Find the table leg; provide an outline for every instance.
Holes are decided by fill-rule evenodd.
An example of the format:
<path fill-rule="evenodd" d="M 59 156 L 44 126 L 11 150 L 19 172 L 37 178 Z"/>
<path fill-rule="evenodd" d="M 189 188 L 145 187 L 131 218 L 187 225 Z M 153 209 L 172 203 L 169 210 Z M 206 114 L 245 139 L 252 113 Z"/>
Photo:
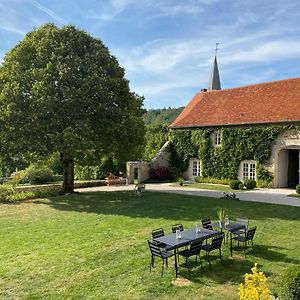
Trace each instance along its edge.
<path fill-rule="evenodd" d="M 174 251 L 175 259 L 175 266 L 176 280 L 178 276 L 178 272 L 177 257 L 177 250 L 175 247 Z"/>

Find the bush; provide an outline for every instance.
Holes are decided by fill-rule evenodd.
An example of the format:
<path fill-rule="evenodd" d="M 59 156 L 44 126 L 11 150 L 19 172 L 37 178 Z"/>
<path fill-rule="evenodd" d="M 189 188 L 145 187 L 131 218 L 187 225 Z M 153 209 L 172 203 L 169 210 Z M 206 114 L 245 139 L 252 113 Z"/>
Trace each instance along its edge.
<path fill-rule="evenodd" d="M 283 276 L 281 284 L 282 298 L 282 299 L 291 300 L 296 300 L 300 299 L 300 266 L 294 266 L 289 268 Z"/>
<path fill-rule="evenodd" d="M 242 182 L 238 180 L 231 180 L 229 183 L 229 187 L 232 189 L 237 190 L 239 189 L 240 185 Z"/>
<path fill-rule="evenodd" d="M 164 180 L 168 180 L 172 179 L 171 173 L 169 169 L 170 168 L 164 167 L 155 167 L 150 169 L 150 179 L 154 180 L 158 180 L 160 181 Z"/>
<path fill-rule="evenodd" d="M 269 289 L 267 285 L 267 279 L 263 273 L 264 272 L 259 272 L 257 268 L 257 264 L 255 264 L 255 266 L 251 269 L 252 273 L 252 274 L 245 273 L 245 282 L 244 284 L 240 284 L 239 292 L 240 300 L 258 299 L 265 300 L 270 300 L 272 299 L 270 290 Z"/>
<path fill-rule="evenodd" d="M 45 183 L 51 181 L 53 181 L 53 172 L 49 167 L 37 164 L 32 164 L 26 169 L 25 170 L 25 174 L 22 181 L 27 182 L 28 182 L 31 184 L 40 184 Z"/>
<path fill-rule="evenodd" d="M 256 181 L 252 179 L 246 179 L 244 182 L 244 186 L 248 189 L 254 189 L 256 186 Z"/>
<path fill-rule="evenodd" d="M 178 177 L 178 184 L 181 186 L 183 186 L 184 183 L 184 179 L 180 177 L 179 179 Z"/>
<path fill-rule="evenodd" d="M 15 190 L 12 185 L 4 184 L 5 185 L 0 185 L 0 203 L 2 203 L 9 202 L 10 200 L 11 194 L 12 196 L 15 192 Z"/>
<path fill-rule="evenodd" d="M 241 182 L 239 185 L 239 190 L 243 190 L 244 188 L 244 184 Z"/>
<path fill-rule="evenodd" d="M 300 194 L 300 185 L 299 183 L 296 187 L 296 193 L 299 194 Z"/>
<path fill-rule="evenodd" d="M 219 184 L 228 185 L 230 181 L 229 179 L 220 179 L 208 177 L 197 176 L 199 177 L 195 177 L 195 181 L 198 183 L 206 183 Z"/>

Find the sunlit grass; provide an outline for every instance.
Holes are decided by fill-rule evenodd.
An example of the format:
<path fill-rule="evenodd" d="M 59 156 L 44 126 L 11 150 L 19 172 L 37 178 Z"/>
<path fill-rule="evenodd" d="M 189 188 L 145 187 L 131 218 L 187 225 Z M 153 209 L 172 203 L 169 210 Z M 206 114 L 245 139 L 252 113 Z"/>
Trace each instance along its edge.
<path fill-rule="evenodd" d="M 100 192 L 102 193 L 79 194 L 23 203 L 16 205 L 0 204 L 0 234 L 1 238 L 0 257 L 0 299 L 184 299 L 188 298 L 203 299 L 238 299 L 237 292 L 244 273 L 249 272 L 255 261 L 259 264 L 260 268 L 267 275 L 272 292 L 278 292 L 282 274 L 288 266 L 299 263 L 300 251 L 299 247 L 300 241 L 300 208 L 249 202 L 224 201 L 212 198 L 150 192 L 146 192 L 140 197 L 128 192 Z M 157 261 L 156 267 L 150 274 L 149 267 L 150 256 L 146 240 L 150 237 L 151 230 L 158 227 L 163 227 L 167 233 L 171 231 L 171 225 L 180 221 L 186 228 L 196 225 L 203 216 L 209 215 L 213 219 L 217 218 L 216 212 L 219 207 L 224 207 L 229 217 L 246 216 L 251 219 L 251 224 L 258 227 L 255 243 L 255 251 L 250 253 L 246 259 L 236 260 L 229 259 L 229 246 L 223 246 L 223 262 L 214 260 L 211 272 L 204 261 L 204 271 L 191 259 L 188 268 L 182 260 L 179 270 L 179 276 L 189 279 L 193 284 L 188 287 L 176 287 L 171 284 L 175 274 L 172 259 L 162 278 L 160 274 L 161 261 Z M 235 251 L 234 255 L 243 255 Z"/>

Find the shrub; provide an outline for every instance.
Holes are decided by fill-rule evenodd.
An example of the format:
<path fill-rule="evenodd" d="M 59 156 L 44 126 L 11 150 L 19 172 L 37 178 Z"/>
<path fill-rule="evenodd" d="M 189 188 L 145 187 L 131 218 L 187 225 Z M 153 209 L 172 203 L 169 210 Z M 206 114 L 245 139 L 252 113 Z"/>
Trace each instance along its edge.
<path fill-rule="evenodd" d="M 246 179 L 244 182 L 244 186 L 248 189 L 254 189 L 256 186 L 256 181 L 252 179 Z"/>
<path fill-rule="evenodd" d="M 150 179 L 155 180 L 167 180 L 172 179 L 170 169 L 166 167 L 155 167 L 150 169 Z"/>
<path fill-rule="evenodd" d="M 263 273 L 264 272 L 259 272 L 257 268 L 257 264 L 255 264 L 255 266 L 251 269 L 252 273 L 252 274 L 245 273 L 245 282 L 244 284 L 240 284 L 239 292 L 240 300 L 251 300 L 249 299 L 258 300 L 270 300 L 272 299 L 270 290 L 269 289 L 267 285 L 267 279 Z"/>
<path fill-rule="evenodd" d="M 4 184 L 5 185 L 0 185 L 0 203 L 3 202 L 1 203 L 9 202 L 10 196 L 14 194 L 15 192 L 15 190 L 12 185 Z"/>
<path fill-rule="evenodd" d="M 219 184 L 228 185 L 230 181 L 229 179 L 220 179 L 208 177 L 197 176 L 199 177 L 195 177 L 195 181 L 198 183 L 206 183 Z"/>
<path fill-rule="evenodd" d="M 299 194 L 300 194 L 300 185 L 299 183 L 296 187 L 296 193 Z"/>
<path fill-rule="evenodd" d="M 178 177 L 178 182 L 180 186 L 183 186 L 184 182 L 184 180 L 181 176 L 179 179 Z"/>
<path fill-rule="evenodd" d="M 49 167 L 37 164 L 32 164 L 26 169 L 25 170 L 25 174 L 22 181 L 27 182 L 28 182 L 31 184 L 38 184 L 45 183 L 51 181 L 53 181 L 53 172 Z"/>
<path fill-rule="evenodd" d="M 244 184 L 241 182 L 239 185 L 239 190 L 243 190 L 244 188 Z"/>
<path fill-rule="evenodd" d="M 229 186 L 231 189 L 238 190 L 240 185 L 242 182 L 238 180 L 232 180 L 229 182 Z"/>
<path fill-rule="evenodd" d="M 281 284 L 282 295 L 282 299 L 291 300 L 296 300 L 300 299 L 300 266 L 293 266 L 288 269 L 283 276 Z"/>

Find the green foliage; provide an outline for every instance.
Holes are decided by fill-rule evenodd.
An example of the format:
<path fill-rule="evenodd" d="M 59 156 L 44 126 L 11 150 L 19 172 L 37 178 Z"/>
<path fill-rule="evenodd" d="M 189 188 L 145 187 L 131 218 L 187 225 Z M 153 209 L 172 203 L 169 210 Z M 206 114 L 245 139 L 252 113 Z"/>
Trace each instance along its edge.
<path fill-rule="evenodd" d="M 40 184 L 48 182 L 53 181 L 53 171 L 48 167 L 47 166 L 36 163 L 37 164 L 32 164 L 27 168 L 25 170 L 23 174 L 24 175 L 22 179 L 20 180 L 23 182 L 28 182 L 31 184 Z"/>
<path fill-rule="evenodd" d="M 206 183 L 219 184 L 228 185 L 230 180 L 226 179 L 219 179 L 207 177 L 199 176 L 200 177 L 195 177 L 195 181 L 198 183 Z"/>
<path fill-rule="evenodd" d="M 241 183 L 243 187 L 243 183 L 241 181 L 237 180 L 231 180 L 229 183 L 229 187 L 232 189 L 236 190 L 240 189 L 240 185 Z"/>
<path fill-rule="evenodd" d="M 156 109 L 151 109 L 146 112 L 143 117 L 146 125 L 158 125 L 166 123 L 169 124 L 173 122 L 176 118 L 182 111 L 185 107 L 174 108 L 168 107 L 170 108 Z"/>
<path fill-rule="evenodd" d="M 285 273 L 283 276 L 282 281 L 282 299 L 289 300 L 296 300 L 300 299 L 300 266 L 298 265 L 299 266 L 294 266 L 289 268 Z"/>
<path fill-rule="evenodd" d="M 0 149 L 2 156 L 11 157 L 18 159 L 35 155 L 43 157 L 55 152 L 67 154 L 65 157 L 73 158 L 83 164 L 93 164 L 101 158 L 107 155 L 112 156 L 122 162 L 141 157 L 144 143 L 143 98 L 130 91 L 128 81 L 124 76 L 124 69 L 120 67 L 116 58 L 111 55 L 107 47 L 98 39 L 94 38 L 87 33 L 72 26 L 66 26 L 59 28 L 52 24 L 47 24 L 27 34 L 20 43 L 5 55 L 0 70 L 0 109 L 1 113 L 0 124 L 1 130 Z"/>
<path fill-rule="evenodd" d="M 144 159 L 147 160 L 152 160 L 159 150 L 164 144 L 168 139 L 168 124 L 165 123 L 163 124 L 148 126 L 146 128 L 145 142 L 144 155 Z"/>
<path fill-rule="evenodd" d="M 299 183 L 296 187 L 296 193 L 299 194 L 300 194 L 300 185 Z"/>
<path fill-rule="evenodd" d="M 244 182 L 244 186 L 248 189 L 254 189 L 256 186 L 257 185 L 255 180 L 251 179 L 246 179 Z"/>
<path fill-rule="evenodd" d="M 241 181 L 238 187 L 240 189 L 238 190 L 243 190 L 244 189 L 244 185 Z"/>
<path fill-rule="evenodd" d="M 10 197 L 15 193 L 15 189 L 12 185 L 4 184 L 2 185 L 0 185 L 0 203 L 10 202 Z"/>
<path fill-rule="evenodd" d="M 181 177 L 179 177 L 178 180 L 178 184 L 181 186 L 183 186 L 184 182 L 184 179 Z"/>
<path fill-rule="evenodd" d="M 30 199 L 43 198 L 57 196 L 62 194 L 61 188 L 45 188 L 28 191 L 19 191 L 11 185 L 6 184 L 4 185 L 0 185 L 0 203 L 11 203 Z"/>
<path fill-rule="evenodd" d="M 202 160 L 202 171 L 203 177 L 208 177 L 218 179 L 236 179 L 237 177 L 240 162 L 244 160 L 254 160 L 258 162 L 257 175 L 260 182 L 266 181 L 268 185 L 272 180 L 272 176 L 268 172 L 261 164 L 265 162 L 271 155 L 271 144 L 282 131 L 293 128 L 299 128 L 296 126 L 270 126 L 266 127 L 238 128 L 221 128 L 222 140 L 222 145 L 218 147 L 213 147 L 210 137 L 212 129 L 187 129 L 185 130 L 181 129 L 173 130 L 170 134 L 171 165 L 177 168 L 182 172 L 186 171 L 189 159 L 194 158 Z"/>
<path fill-rule="evenodd" d="M 225 219 L 225 210 L 222 208 L 221 208 L 217 210 L 217 215 L 219 220 L 221 221 Z"/>
<path fill-rule="evenodd" d="M 104 159 L 100 160 L 98 165 L 84 165 L 84 166 L 77 164 L 75 167 L 75 179 L 78 180 L 92 180 L 103 179 L 109 175 L 110 173 L 115 174 L 119 174 L 119 170 L 125 172 L 125 164 L 120 163 L 118 160 L 111 158 L 102 158 Z"/>

